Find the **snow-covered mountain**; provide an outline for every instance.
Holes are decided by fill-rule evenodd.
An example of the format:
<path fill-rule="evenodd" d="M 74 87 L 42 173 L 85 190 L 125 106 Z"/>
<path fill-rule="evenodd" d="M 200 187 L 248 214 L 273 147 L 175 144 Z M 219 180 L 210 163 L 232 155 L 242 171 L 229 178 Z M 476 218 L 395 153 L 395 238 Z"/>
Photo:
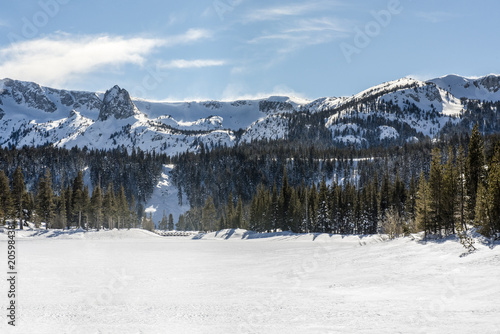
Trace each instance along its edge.
<path fill-rule="evenodd" d="M 310 101 L 288 97 L 274 96 L 264 99 L 223 102 L 215 101 L 187 102 L 161 102 L 136 99 L 130 96 L 126 89 L 115 86 L 104 93 L 69 91 L 43 87 L 35 83 L 6 79 L 0 81 L 0 146 L 15 146 L 52 144 L 59 147 L 84 147 L 102 149 L 139 147 L 144 150 L 153 150 L 171 155 L 187 151 L 197 151 L 202 144 L 211 147 L 263 140 L 285 139 L 298 140 L 305 131 L 328 133 L 329 140 L 335 144 L 342 145 L 368 146 L 391 142 L 399 144 L 459 128 L 469 129 L 472 123 L 479 122 L 484 125 L 484 132 L 498 131 L 500 124 L 497 114 L 500 98 L 500 76 L 492 75 L 475 79 L 450 75 L 425 82 L 407 78 L 381 84 L 349 97 L 328 97 Z"/>

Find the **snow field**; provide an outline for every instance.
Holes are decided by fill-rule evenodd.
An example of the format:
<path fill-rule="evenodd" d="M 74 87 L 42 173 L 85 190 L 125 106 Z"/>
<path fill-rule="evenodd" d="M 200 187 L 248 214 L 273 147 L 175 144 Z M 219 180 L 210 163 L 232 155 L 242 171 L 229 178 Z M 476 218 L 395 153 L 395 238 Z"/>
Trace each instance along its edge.
<path fill-rule="evenodd" d="M 7 326 L 5 316 L 0 324 L 0 333 L 329 333 L 500 333 L 500 248 L 478 244 L 478 252 L 460 258 L 464 250 L 456 240 L 423 243 L 416 238 L 405 238 L 389 241 L 381 236 L 349 236 L 274 234 L 259 234 L 242 230 L 226 230 L 193 237 L 162 237 L 146 231 L 132 229 L 94 232 L 72 231 L 18 231 L 18 327 Z M 0 234 L 1 249 L 6 249 L 6 235 Z M 5 280 L 1 280 L 0 291 L 8 289 Z M 1 303 L 4 310 L 7 298 L 2 296 Z"/>

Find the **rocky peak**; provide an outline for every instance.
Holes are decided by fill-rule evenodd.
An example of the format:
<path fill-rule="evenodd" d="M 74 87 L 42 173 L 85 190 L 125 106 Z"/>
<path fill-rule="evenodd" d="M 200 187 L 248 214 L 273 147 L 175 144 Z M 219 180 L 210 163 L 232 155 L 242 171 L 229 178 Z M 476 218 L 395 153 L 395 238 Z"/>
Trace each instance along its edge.
<path fill-rule="evenodd" d="M 499 91 L 500 87 L 500 76 L 490 75 L 485 77 L 484 77 L 480 80 L 480 84 L 484 87 L 489 91 L 491 92 L 495 92 Z"/>
<path fill-rule="evenodd" d="M 103 121 L 108 119 L 110 116 L 114 116 L 117 119 L 124 119 L 128 118 L 132 116 L 137 112 L 137 108 L 132 101 L 129 94 L 127 90 L 123 89 L 116 85 L 105 92 L 102 105 L 100 110 L 98 119 Z"/>

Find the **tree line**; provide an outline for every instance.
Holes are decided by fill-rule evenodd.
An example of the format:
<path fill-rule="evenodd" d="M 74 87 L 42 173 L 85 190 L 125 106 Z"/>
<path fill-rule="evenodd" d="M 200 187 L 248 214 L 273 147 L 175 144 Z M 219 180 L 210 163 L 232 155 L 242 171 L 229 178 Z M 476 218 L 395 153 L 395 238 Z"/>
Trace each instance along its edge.
<path fill-rule="evenodd" d="M 392 235 L 400 235 L 423 230 L 427 236 L 443 236 L 455 233 L 463 233 L 469 226 L 475 226 L 485 235 L 490 236 L 500 232 L 500 141 L 496 139 L 489 152 L 485 154 L 485 143 L 477 125 L 473 129 L 466 149 L 461 145 L 444 148 L 434 147 L 429 155 L 430 166 L 411 176 L 406 183 L 397 168 L 392 179 L 388 167 L 380 177 L 376 170 L 361 183 L 363 171 L 359 172 L 358 177 L 348 178 L 339 183 L 333 180 L 328 184 L 325 177 L 318 183 L 312 182 L 308 185 L 306 179 L 297 185 L 290 184 L 286 164 L 283 168 L 281 182 L 274 181 L 272 187 L 261 182 L 247 201 L 242 200 L 241 194 L 234 196 L 231 191 L 226 202 L 216 205 L 212 194 L 207 196 L 203 205 L 196 206 L 180 217 L 177 229 L 214 230 L 228 228 L 245 228 L 261 232 L 270 231 L 314 232 L 344 234 L 368 234 L 383 232 Z"/>
<path fill-rule="evenodd" d="M 52 228 L 60 229 L 73 227 L 89 229 L 98 229 L 129 228 L 142 226 L 153 230 L 151 219 L 145 216 L 143 205 L 137 204 L 134 195 L 127 199 L 124 186 L 120 186 L 118 192 L 115 192 L 113 184 L 109 183 L 104 190 L 97 184 L 90 193 L 89 186 L 84 184 L 83 171 L 79 172 L 72 182 L 67 187 L 63 187 L 56 192 L 52 183 L 52 175 L 48 167 L 40 178 L 36 191 L 27 191 L 24 180 L 24 176 L 21 167 L 17 167 L 11 181 L 7 176 L 4 171 L 0 169 L 0 217 L 5 225 L 8 219 L 18 220 L 21 230 L 28 220 L 38 226 L 44 222 L 47 229 Z"/>

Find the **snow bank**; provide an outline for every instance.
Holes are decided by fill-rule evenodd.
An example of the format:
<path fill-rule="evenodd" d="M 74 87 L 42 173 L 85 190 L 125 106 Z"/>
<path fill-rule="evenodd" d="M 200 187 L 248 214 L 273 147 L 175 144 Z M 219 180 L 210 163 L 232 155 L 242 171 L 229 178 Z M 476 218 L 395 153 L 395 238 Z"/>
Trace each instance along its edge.
<path fill-rule="evenodd" d="M 113 230 L 87 231 L 83 229 L 64 230 L 56 229 L 47 230 L 41 229 L 32 229 L 28 230 L 16 230 L 16 239 L 26 240 L 29 239 L 77 239 L 99 240 L 122 239 L 137 239 L 160 238 L 160 236 L 152 232 L 141 229 L 119 230 L 115 229 Z M 0 240 L 7 240 L 7 231 L 0 230 Z"/>
<path fill-rule="evenodd" d="M 257 240 L 280 241 L 295 241 L 308 242 L 312 241 L 323 242 L 335 242 L 352 243 L 362 245 L 377 243 L 385 241 L 390 239 L 385 235 L 339 235 L 323 233 L 313 233 L 301 234 L 289 232 L 280 232 L 260 233 L 243 229 L 226 229 L 215 232 L 205 233 L 196 235 L 193 239 L 214 240 Z"/>

